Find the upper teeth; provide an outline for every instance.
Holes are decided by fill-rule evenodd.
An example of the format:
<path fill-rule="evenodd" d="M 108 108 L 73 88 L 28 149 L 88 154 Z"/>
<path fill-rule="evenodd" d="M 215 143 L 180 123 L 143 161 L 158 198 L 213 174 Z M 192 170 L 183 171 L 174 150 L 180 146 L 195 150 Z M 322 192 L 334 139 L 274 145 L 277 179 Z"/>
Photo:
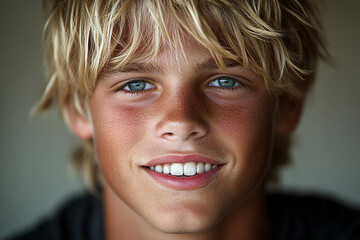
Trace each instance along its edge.
<path fill-rule="evenodd" d="M 178 163 L 166 164 L 160 165 L 150 166 L 150 169 L 160 173 L 169 174 L 176 176 L 181 176 L 183 175 L 188 176 L 192 176 L 196 174 L 201 174 L 217 167 L 218 165 L 207 163 L 199 162 L 201 163 L 190 162 L 186 162 L 188 163 Z"/>

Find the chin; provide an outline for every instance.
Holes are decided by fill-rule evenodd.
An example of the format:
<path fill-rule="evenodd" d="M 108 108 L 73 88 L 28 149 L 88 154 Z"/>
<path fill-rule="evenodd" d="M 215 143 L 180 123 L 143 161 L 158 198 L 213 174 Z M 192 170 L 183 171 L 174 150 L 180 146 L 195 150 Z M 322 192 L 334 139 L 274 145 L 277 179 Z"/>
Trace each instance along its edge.
<path fill-rule="evenodd" d="M 164 233 L 173 234 L 179 234 L 200 233 L 212 229 L 218 222 L 219 218 L 214 216 L 207 216 L 191 213 L 184 213 L 187 212 L 183 210 L 181 214 L 168 214 L 168 216 L 158 215 L 156 219 L 152 219 L 155 221 L 149 223 L 153 226 L 153 227 L 160 231 Z"/>
<path fill-rule="evenodd" d="M 152 226 L 154 227 L 161 232 L 169 234 L 192 234 L 204 232 L 209 230 L 215 225 L 211 224 L 200 224 L 192 225 L 188 223 L 186 224 L 181 225 L 177 224 L 168 224 L 164 223 L 166 224 L 162 224 L 159 226 Z"/>

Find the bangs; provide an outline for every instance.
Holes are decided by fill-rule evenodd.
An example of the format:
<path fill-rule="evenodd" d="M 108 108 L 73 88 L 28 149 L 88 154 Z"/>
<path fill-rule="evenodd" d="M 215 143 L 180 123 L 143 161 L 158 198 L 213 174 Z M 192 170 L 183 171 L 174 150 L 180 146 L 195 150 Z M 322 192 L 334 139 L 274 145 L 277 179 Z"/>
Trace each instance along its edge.
<path fill-rule="evenodd" d="M 304 69 L 299 66 L 286 50 L 284 43 L 282 30 L 274 24 L 271 26 L 262 19 L 260 15 L 262 5 L 252 5 L 248 2 L 236 1 L 236 3 L 217 1 L 137 1 L 113 8 L 113 16 L 108 16 L 115 21 L 111 24 L 106 29 L 112 29 L 111 35 L 103 35 L 105 38 L 111 36 L 111 40 L 101 39 L 110 43 L 111 56 L 101 72 L 110 72 L 120 70 L 130 62 L 139 61 L 145 62 L 151 60 L 164 50 L 170 50 L 179 61 L 187 61 L 184 49 L 184 42 L 194 40 L 208 50 L 220 68 L 225 68 L 223 59 L 232 59 L 237 61 L 245 68 L 250 69 L 264 78 L 266 86 L 271 93 L 277 95 L 286 90 L 292 89 L 294 82 L 284 76 L 284 72 L 291 72 L 298 79 L 302 79 L 311 69 Z M 282 18 L 272 11 L 268 11 L 268 18 L 273 18 L 280 22 Z"/>
<path fill-rule="evenodd" d="M 232 59 L 238 61 L 244 68 L 248 68 L 263 77 L 267 90 L 276 96 L 284 94 L 293 95 L 297 93 L 296 85 L 299 80 L 310 79 L 318 56 L 325 56 L 320 51 L 325 49 L 321 37 L 317 11 L 314 1 L 305 1 L 300 4 L 297 0 L 284 2 L 255 0 L 239 1 L 189 0 L 177 1 L 148 0 L 68 1 L 54 1 L 45 29 L 46 62 L 50 73 L 48 86 L 38 109 L 45 110 L 55 101 L 61 110 L 66 104 L 85 116 L 85 104 L 101 74 L 120 70 L 130 62 L 151 60 L 166 49 L 172 51 L 180 62 L 186 60 L 184 45 L 185 41 L 194 40 L 208 50 L 220 68 L 225 68 L 223 59 Z"/>

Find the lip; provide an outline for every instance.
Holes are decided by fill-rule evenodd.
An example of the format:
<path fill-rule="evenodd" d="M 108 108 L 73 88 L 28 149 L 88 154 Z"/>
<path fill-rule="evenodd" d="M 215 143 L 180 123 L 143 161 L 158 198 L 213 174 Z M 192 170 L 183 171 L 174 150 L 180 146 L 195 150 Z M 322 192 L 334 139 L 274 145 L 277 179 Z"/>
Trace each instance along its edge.
<path fill-rule="evenodd" d="M 202 155 L 196 154 L 181 155 L 171 154 L 172 155 L 167 155 L 152 159 L 147 163 L 143 166 L 147 167 L 164 164 L 170 163 L 180 163 L 193 162 L 197 163 L 201 162 L 213 164 L 217 165 L 221 165 L 221 163 L 211 158 Z"/>
<path fill-rule="evenodd" d="M 159 173 L 150 169 L 146 167 L 142 168 L 156 181 L 165 187 L 170 188 L 176 190 L 192 190 L 197 189 L 203 187 L 208 184 L 213 180 L 214 180 L 218 172 L 222 169 L 223 165 L 219 165 L 218 167 L 202 174 L 200 174 L 192 176 L 184 176 L 180 177 L 176 176 L 173 176 L 169 174 L 165 174 Z"/>
<path fill-rule="evenodd" d="M 152 159 L 149 162 L 142 166 L 146 173 L 156 181 L 165 187 L 177 190 L 191 190 L 203 187 L 208 184 L 213 180 L 214 180 L 217 174 L 222 168 L 225 165 L 211 158 L 202 155 L 196 154 L 179 155 L 175 154 L 171 154 Z M 197 174 L 193 176 L 172 176 L 174 175 L 160 173 L 149 169 L 150 166 L 160 165 L 164 164 L 181 163 L 185 163 L 188 162 L 193 162 L 197 163 L 201 162 L 208 163 L 219 166 L 209 171 L 201 174 Z"/>

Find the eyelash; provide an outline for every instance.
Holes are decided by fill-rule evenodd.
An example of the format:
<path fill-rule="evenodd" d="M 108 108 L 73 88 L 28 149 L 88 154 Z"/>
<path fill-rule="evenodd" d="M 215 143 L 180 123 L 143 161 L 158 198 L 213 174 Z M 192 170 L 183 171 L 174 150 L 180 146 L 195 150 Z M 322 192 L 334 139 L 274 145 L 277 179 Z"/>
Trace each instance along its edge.
<path fill-rule="evenodd" d="M 207 86 L 214 88 L 216 88 L 220 90 L 227 91 L 235 91 L 239 89 L 240 88 L 249 88 L 249 86 L 242 81 L 240 81 L 231 77 L 224 75 L 226 76 L 222 76 L 216 77 L 216 78 L 212 80 L 207 83 Z M 222 79 L 226 79 L 225 80 L 229 81 L 229 80 L 234 82 L 235 86 L 224 87 L 220 86 L 211 86 L 211 83 L 215 83 L 213 82 L 218 81 Z"/>
<path fill-rule="evenodd" d="M 235 91 L 242 88 L 249 88 L 249 86 L 241 81 L 240 81 L 228 76 L 219 76 L 212 80 L 207 83 L 206 86 L 218 89 L 222 91 Z M 116 89 L 116 92 L 121 92 L 124 94 L 136 95 L 141 94 L 149 90 L 151 90 L 156 89 L 155 85 L 146 80 L 140 79 L 135 79 L 137 80 L 132 80 L 125 83 Z M 218 86 L 212 86 L 210 85 L 216 81 L 222 80 L 220 79 L 225 79 L 227 80 L 234 81 L 235 86 L 226 87 Z M 130 84 L 139 82 L 145 84 L 145 88 L 149 86 L 147 85 L 151 85 L 154 87 L 150 88 L 141 90 L 128 90 L 124 88 L 129 88 Z"/>
<path fill-rule="evenodd" d="M 141 79 L 135 79 L 137 80 L 132 80 L 127 82 L 123 84 L 118 88 L 117 87 L 116 92 L 123 92 L 123 94 L 137 95 L 145 92 L 149 90 L 151 90 L 156 89 L 155 85 L 151 83 L 148 81 Z M 130 90 L 125 89 L 126 87 L 129 88 L 130 84 L 134 83 L 138 83 L 136 82 L 141 82 L 145 84 L 145 89 L 148 84 L 152 85 L 154 87 L 146 89 L 140 90 Z"/>

